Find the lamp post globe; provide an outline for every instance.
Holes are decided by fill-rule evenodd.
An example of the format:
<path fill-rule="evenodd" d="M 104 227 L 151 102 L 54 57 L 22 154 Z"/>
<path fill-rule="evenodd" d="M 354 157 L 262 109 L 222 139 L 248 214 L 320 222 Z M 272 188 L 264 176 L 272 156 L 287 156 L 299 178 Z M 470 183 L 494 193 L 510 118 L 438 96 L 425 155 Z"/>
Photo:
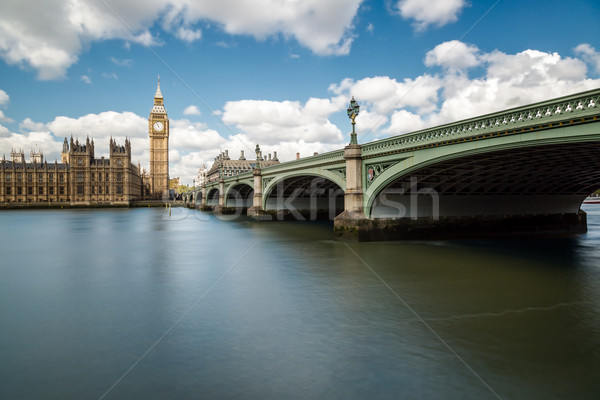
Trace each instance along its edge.
<path fill-rule="evenodd" d="M 359 113 L 360 107 L 354 98 L 353 96 L 350 102 L 350 103 L 350 104 L 347 110 L 348 117 L 350 118 L 352 124 L 352 128 L 351 139 L 350 144 L 358 144 L 356 135 L 355 126 L 356 123 L 355 120 Z"/>

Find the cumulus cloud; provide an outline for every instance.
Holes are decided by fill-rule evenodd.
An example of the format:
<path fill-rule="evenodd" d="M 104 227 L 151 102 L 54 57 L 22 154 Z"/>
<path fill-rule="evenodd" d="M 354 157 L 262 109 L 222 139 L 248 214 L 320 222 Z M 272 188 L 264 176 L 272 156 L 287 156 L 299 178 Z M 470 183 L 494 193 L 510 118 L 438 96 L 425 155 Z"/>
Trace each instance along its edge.
<path fill-rule="evenodd" d="M 26 131 L 46 131 L 48 130 L 45 124 L 40 122 L 35 122 L 28 117 L 22 121 L 19 125 L 19 129 Z"/>
<path fill-rule="evenodd" d="M 89 114 L 76 118 L 61 116 L 57 117 L 52 121 L 46 125 L 50 131 L 54 133 L 57 137 L 66 137 L 72 135 L 82 137 L 88 135 L 101 138 L 119 137 L 140 138 L 145 138 L 148 134 L 148 123 L 146 118 L 143 118 L 131 112 L 123 112 L 108 111 L 97 114 Z"/>
<path fill-rule="evenodd" d="M 147 46 L 154 46 L 162 44 L 161 40 L 147 28 L 158 22 L 163 29 L 183 41 L 190 42 L 201 39 L 202 31 L 193 25 L 214 21 L 214 27 L 233 35 L 249 35 L 261 40 L 271 37 L 292 38 L 318 55 L 340 55 L 348 53 L 353 39 L 352 24 L 362 0 L 295 1 L 257 0 L 250 2 L 241 2 L 234 0 L 207 0 L 199 2 L 192 0 L 129 0 L 101 2 L 89 0 L 70 1 L 66 0 L 47 0 L 30 7 L 28 3 L 15 1 L 4 4 L 0 18 L 0 56 L 7 64 L 36 69 L 39 80 L 63 79 L 68 68 L 76 62 L 82 50 L 91 42 L 116 39 Z"/>
<path fill-rule="evenodd" d="M 432 69 L 426 74 L 412 79 L 408 78 L 401 82 L 393 78 L 384 76 L 366 78 L 356 81 L 347 78 L 329 87 L 331 92 L 346 99 L 353 95 L 361 106 L 361 113 L 357 119 L 357 131 L 369 135 L 362 140 L 404 133 L 514 107 L 599 87 L 600 79 L 589 79 L 585 62 L 581 58 L 563 57 L 558 54 L 529 49 L 515 54 L 507 54 L 501 51 L 483 52 L 475 46 L 457 41 L 441 43 L 427 54 L 424 61 Z M 575 51 L 584 58 L 596 54 L 592 47 L 581 46 Z M 478 77 L 470 77 L 466 70 L 476 65 L 481 71 Z"/>
<path fill-rule="evenodd" d="M 222 119 L 225 123 L 234 125 L 240 130 L 251 138 L 251 142 L 259 141 L 266 144 L 271 144 L 283 141 L 293 141 L 297 140 L 316 141 L 327 143 L 338 142 L 342 141 L 342 134 L 338 127 L 331 123 L 327 116 L 332 112 L 342 110 L 344 106 L 328 99 L 310 99 L 304 106 L 298 101 L 283 101 L 251 100 L 231 101 L 226 103 L 222 115 Z"/>
<path fill-rule="evenodd" d="M 60 160 L 60 152 L 63 144 L 55 140 L 54 136 L 49 131 L 33 132 L 29 132 L 25 134 L 10 132 L 7 128 L 3 127 L 0 130 L 0 153 L 9 159 L 12 149 L 23 149 L 27 156 L 31 148 L 38 148 L 43 151 L 45 159 L 49 161 Z"/>
<path fill-rule="evenodd" d="M 9 96 L 5 91 L 0 89 L 0 106 L 4 106 L 8 104 L 10 98 Z"/>
<path fill-rule="evenodd" d="M 176 148 L 188 150 L 201 150 L 207 148 L 216 149 L 225 142 L 218 132 L 212 129 L 208 129 L 205 124 L 199 123 L 192 123 L 185 119 L 180 120 L 172 120 L 170 124 L 170 142 L 173 147 Z"/>
<path fill-rule="evenodd" d="M 2 125 L 0 125 L 0 138 L 8 137 L 10 136 L 10 132 L 9 129 Z"/>
<path fill-rule="evenodd" d="M 424 31 L 431 25 L 440 27 L 449 23 L 456 22 L 461 11 L 466 5 L 466 0 L 430 0 L 426 1 L 418 0 L 401 0 L 396 3 L 397 10 L 403 18 L 414 20 L 414 28 L 418 31 Z"/>
<path fill-rule="evenodd" d="M 588 62 L 595 68 L 596 72 L 600 72 L 600 52 L 596 51 L 594 47 L 586 43 L 579 45 L 574 49 L 575 53 L 581 55 L 584 61 Z"/>
<path fill-rule="evenodd" d="M 467 44 L 456 40 L 452 40 L 438 45 L 427 53 L 425 59 L 425 66 L 440 66 L 445 68 L 458 69 L 464 69 L 477 66 L 480 62 L 478 56 L 479 50 L 476 46 Z"/>
<path fill-rule="evenodd" d="M 14 122 L 11 118 L 7 117 L 1 109 L 0 112 L 0 121 L 4 122 L 8 122 L 9 123 Z"/>
<path fill-rule="evenodd" d="M 183 112 L 183 115 L 201 115 L 201 113 L 197 106 L 193 105 L 189 105 L 191 106 L 186 107 Z"/>

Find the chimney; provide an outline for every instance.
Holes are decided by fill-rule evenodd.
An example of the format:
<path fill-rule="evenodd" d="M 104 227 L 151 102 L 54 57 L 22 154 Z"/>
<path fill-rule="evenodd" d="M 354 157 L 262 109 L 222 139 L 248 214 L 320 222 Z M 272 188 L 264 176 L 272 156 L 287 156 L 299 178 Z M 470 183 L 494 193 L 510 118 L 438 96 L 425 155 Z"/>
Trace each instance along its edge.
<path fill-rule="evenodd" d="M 239 160 L 246 160 L 245 156 L 244 155 L 244 150 L 241 150 L 241 154 Z"/>
<path fill-rule="evenodd" d="M 271 153 L 269 153 L 268 156 L 268 161 L 271 161 Z"/>
<path fill-rule="evenodd" d="M 273 157 L 273 161 L 278 161 L 277 156 L 277 152 L 275 151 L 272 153 L 274 154 Z"/>
<path fill-rule="evenodd" d="M 300 153 L 298 151 L 296 154 L 296 159 L 297 161 L 300 157 Z"/>
<path fill-rule="evenodd" d="M 229 150 L 225 150 L 224 153 L 224 158 L 225 160 L 229 160 L 228 151 Z"/>
<path fill-rule="evenodd" d="M 313 156 L 314 154 L 314 156 L 318 155 L 318 152 L 314 152 Z"/>

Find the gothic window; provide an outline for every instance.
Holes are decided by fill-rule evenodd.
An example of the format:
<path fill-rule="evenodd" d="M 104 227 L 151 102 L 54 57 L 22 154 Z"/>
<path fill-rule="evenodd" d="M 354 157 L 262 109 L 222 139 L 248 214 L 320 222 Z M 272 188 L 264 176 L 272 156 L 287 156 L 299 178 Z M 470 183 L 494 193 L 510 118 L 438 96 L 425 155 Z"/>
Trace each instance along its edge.
<path fill-rule="evenodd" d="M 116 181 L 118 182 L 122 182 L 123 180 L 123 174 L 121 173 L 116 173 Z"/>
<path fill-rule="evenodd" d="M 78 172 L 76 177 L 76 181 L 79 183 L 85 182 L 84 181 L 84 173 L 82 172 Z"/>
<path fill-rule="evenodd" d="M 18 183 L 22 182 L 22 173 L 17 173 L 17 182 L 20 182 Z"/>
<path fill-rule="evenodd" d="M 49 194 L 52 195 L 54 194 L 54 187 L 51 186 L 47 189 L 49 189 Z"/>
<path fill-rule="evenodd" d="M 64 175 L 65 174 L 61 173 L 59 175 L 59 182 L 62 183 L 64 182 Z"/>
<path fill-rule="evenodd" d="M 11 183 L 11 173 L 6 173 L 5 176 L 5 180 L 7 183 Z"/>
<path fill-rule="evenodd" d="M 48 173 L 48 180 L 50 183 L 54 182 L 54 174 L 52 173 Z"/>
<path fill-rule="evenodd" d="M 44 190 L 43 190 L 44 188 L 40 186 L 39 188 L 38 186 L 38 193 L 39 195 L 43 195 L 44 194 Z"/>
<path fill-rule="evenodd" d="M 11 187 L 9 186 L 7 187 L 6 188 L 6 195 L 11 195 Z"/>
<path fill-rule="evenodd" d="M 83 195 L 84 193 L 84 186 L 82 185 L 77 185 L 77 195 Z"/>
<path fill-rule="evenodd" d="M 91 173 L 91 181 L 94 182 L 95 180 L 95 173 Z"/>
<path fill-rule="evenodd" d="M 29 173 L 27 176 L 27 181 L 29 182 L 33 182 L 33 174 Z"/>
<path fill-rule="evenodd" d="M 105 176 L 105 181 L 108 182 L 109 180 L 109 173 L 106 173 Z"/>
<path fill-rule="evenodd" d="M 44 181 L 43 175 L 44 174 L 40 173 L 38 175 L 38 182 L 43 183 Z"/>
<path fill-rule="evenodd" d="M 28 195 L 32 195 L 33 193 L 33 187 L 29 186 L 31 187 L 28 187 Z"/>
<path fill-rule="evenodd" d="M 121 185 L 117 185 L 116 188 L 116 194 L 118 195 L 122 195 L 123 193 L 123 186 Z"/>
<path fill-rule="evenodd" d="M 17 195 L 22 195 L 22 187 L 20 186 L 18 187 L 17 188 Z"/>
<path fill-rule="evenodd" d="M 102 186 L 98 186 L 98 194 L 102 194 Z"/>
<path fill-rule="evenodd" d="M 59 193 L 60 195 L 64 195 L 64 187 L 61 186 L 59 189 Z"/>

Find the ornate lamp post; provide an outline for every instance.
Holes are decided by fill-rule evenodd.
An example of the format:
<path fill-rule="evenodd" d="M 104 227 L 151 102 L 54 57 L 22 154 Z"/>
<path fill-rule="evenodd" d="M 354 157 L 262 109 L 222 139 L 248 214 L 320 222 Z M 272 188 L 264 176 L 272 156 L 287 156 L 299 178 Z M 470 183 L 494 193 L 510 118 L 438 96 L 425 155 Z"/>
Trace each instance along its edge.
<path fill-rule="evenodd" d="M 260 169 L 260 152 L 261 152 L 258 142 L 255 149 L 256 157 L 256 162 L 255 169 Z"/>
<path fill-rule="evenodd" d="M 347 114 L 350 119 L 351 119 L 352 127 L 351 139 L 350 143 L 351 145 L 356 144 L 358 144 L 355 129 L 355 123 L 356 125 L 355 118 L 358 116 L 360 107 L 353 97 L 351 98 L 350 104 L 347 110 Z"/>

